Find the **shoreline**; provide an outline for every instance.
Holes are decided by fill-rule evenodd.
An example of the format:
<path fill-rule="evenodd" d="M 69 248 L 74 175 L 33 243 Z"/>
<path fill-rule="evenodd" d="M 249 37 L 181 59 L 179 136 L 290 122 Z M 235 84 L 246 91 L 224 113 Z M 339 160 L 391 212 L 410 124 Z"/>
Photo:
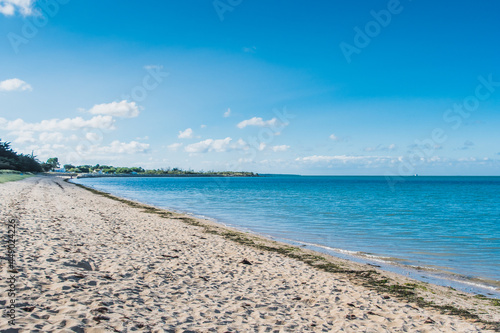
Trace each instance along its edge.
<path fill-rule="evenodd" d="M 326 245 L 309 243 L 293 239 L 284 238 L 276 235 L 260 233 L 249 228 L 240 227 L 236 224 L 220 221 L 216 218 L 201 214 L 197 212 L 175 209 L 177 208 L 157 206 L 153 203 L 138 200 L 132 197 L 122 197 L 126 200 L 132 201 L 173 212 L 188 215 L 203 220 L 208 220 L 221 226 L 231 228 L 239 232 L 248 233 L 285 244 L 300 247 L 304 247 L 317 253 L 351 261 L 361 264 L 369 265 L 380 268 L 382 271 L 394 273 L 414 279 L 418 281 L 435 285 L 447 288 L 451 288 L 476 295 L 480 297 L 484 296 L 489 298 L 500 299 L 500 281 L 491 281 L 478 277 L 470 278 L 466 275 L 437 268 L 424 266 L 419 265 L 405 258 L 397 257 L 389 257 L 375 253 L 368 253 L 356 251 L 352 251 L 339 248 L 333 248 Z M 106 193 L 116 197 L 122 198 L 112 193 L 104 192 L 93 187 L 75 183 L 71 180 L 67 180 L 73 184 L 94 190 L 98 192 Z"/>
<path fill-rule="evenodd" d="M 179 211 L 169 208 L 158 207 L 151 204 L 127 198 L 120 197 L 113 194 L 80 184 L 74 183 L 69 180 L 64 180 L 70 183 L 83 188 L 99 195 L 103 195 L 122 202 L 127 202 L 133 205 L 142 205 L 148 209 L 152 209 L 181 215 L 198 220 L 195 225 L 200 225 L 204 227 L 204 223 L 208 224 L 209 228 L 226 229 L 241 234 L 236 241 L 241 243 L 246 245 L 250 245 L 245 237 L 251 238 L 256 238 L 264 242 L 271 242 L 277 244 L 278 248 L 283 247 L 293 246 L 300 250 L 305 250 L 308 254 L 311 253 L 314 255 L 325 256 L 328 258 L 322 258 L 327 262 L 336 262 L 339 260 L 349 266 L 355 265 L 357 269 L 365 270 L 367 265 L 372 266 L 368 269 L 374 269 L 379 274 L 388 275 L 396 281 L 402 279 L 424 284 L 427 286 L 439 288 L 444 288 L 455 292 L 457 290 L 451 286 L 446 286 L 418 279 L 414 277 L 403 275 L 408 269 L 418 273 L 419 270 L 404 266 L 401 267 L 384 262 L 386 266 L 395 268 L 395 270 L 389 270 L 384 267 L 378 267 L 372 263 L 376 261 L 351 254 L 348 254 L 343 257 L 331 254 L 332 251 L 322 252 L 317 249 L 322 246 L 315 244 L 311 244 L 310 248 L 292 244 L 293 243 L 299 244 L 302 243 L 294 240 L 287 241 L 271 235 L 265 235 L 257 233 L 251 230 L 247 231 L 232 225 L 220 222 L 213 218 L 206 216 L 197 215 L 191 212 L 183 211 Z M 470 297 L 478 297 L 486 299 L 496 300 L 491 298 L 486 297 L 482 294 L 460 290 L 462 292 L 469 294 Z M 479 289 L 488 290 L 485 286 L 480 286 Z M 448 281 L 445 277 L 441 279 Z M 235 241 L 230 236 L 230 240 Z M 362 259 L 358 261 L 352 259 Z M 454 282 L 461 283 L 459 280 Z"/>
<path fill-rule="evenodd" d="M 290 239 L 285 239 L 271 236 L 270 238 L 279 242 L 296 246 L 301 246 L 324 255 L 332 256 L 361 264 L 373 266 L 378 268 L 384 272 L 389 272 L 410 278 L 421 282 L 446 288 L 451 288 L 480 297 L 484 296 L 490 298 L 500 300 L 500 291 L 497 286 L 500 282 L 494 281 L 489 281 L 478 278 L 474 278 L 468 279 L 467 276 L 437 269 L 401 263 L 407 260 L 402 258 L 384 257 L 374 254 L 367 254 L 339 249 L 334 249 L 327 246 L 302 242 Z"/>
<path fill-rule="evenodd" d="M 9 208 L 4 214 L 18 214 L 21 226 L 21 236 L 29 240 L 20 253 L 21 278 L 28 279 L 32 288 L 26 291 L 28 297 L 32 291 L 43 299 L 45 288 L 37 288 L 38 283 L 47 284 L 40 275 L 40 267 L 57 272 L 64 268 L 64 274 L 80 274 L 57 261 L 77 261 L 83 252 L 94 256 L 93 260 L 86 259 L 87 268 L 97 265 L 100 269 L 83 269 L 83 277 L 71 280 L 71 289 L 64 288 L 64 278 L 52 292 L 63 294 L 74 291 L 73 301 L 78 304 L 64 308 L 69 313 L 80 307 L 88 307 L 95 303 L 88 294 L 106 295 L 106 315 L 96 315 L 88 321 L 101 327 L 128 328 L 135 324 L 129 320 L 119 319 L 107 313 L 119 313 L 137 319 L 154 316 L 140 311 L 146 302 L 133 315 L 120 305 L 143 294 L 139 290 L 135 291 L 129 280 L 149 275 L 151 291 L 139 298 L 158 298 L 162 292 L 169 302 L 159 302 L 154 308 L 179 310 L 187 306 L 191 308 L 188 312 L 192 318 L 182 319 L 168 315 L 154 317 L 162 327 L 230 329 L 251 330 L 268 325 L 280 325 L 284 330 L 305 329 L 316 331 L 321 327 L 351 330 L 391 331 L 403 328 L 410 331 L 432 330 L 445 331 L 451 327 L 458 331 L 477 331 L 499 328 L 500 310 L 491 300 L 476 297 L 441 287 L 427 284 L 359 264 L 280 243 L 187 215 L 179 214 L 115 196 L 76 184 L 65 182 L 56 177 L 33 177 L 14 183 L 0 185 L 0 193 L 4 194 L 17 188 L 20 196 L 7 204 Z M 48 252 L 42 266 L 33 265 L 29 256 L 33 237 L 40 237 L 39 246 L 60 254 L 58 260 L 50 261 L 52 257 Z M 42 306 L 35 304 L 35 312 L 25 312 L 27 323 L 40 323 Z M 162 284 L 150 273 L 160 271 L 165 276 L 180 274 L 181 279 Z M 30 233 L 31 229 L 52 230 L 52 224 L 58 224 L 57 236 L 42 232 Z M 88 244 L 74 252 L 75 242 L 71 240 L 76 234 L 88 237 L 77 237 L 77 243 Z M 199 298 L 195 290 L 211 294 L 210 299 Z M 213 312 L 214 308 L 237 306 L 225 312 Z M 125 287 L 122 300 L 119 293 L 107 293 L 108 289 L 118 290 Z M 76 326 L 89 324 L 70 315 Z M 81 271 L 84 265 L 81 260 L 73 265 Z M 186 261 L 186 265 L 176 266 L 176 260 Z M 88 276 L 97 283 L 84 284 Z M 38 222 L 29 215 L 35 213 L 40 215 Z M 29 266 L 33 272 L 23 271 L 23 265 Z M 143 261 L 150 262 L 146 268 L 140 268 Z M 204 318 L 208 310 L 212 319 Z M 85 232 L 86 228 L 94 230 L 92 234 Z M 88 299 L 89 305 L 79 298 Z M 131 265 L 130 269 L 120 268 Z"/>

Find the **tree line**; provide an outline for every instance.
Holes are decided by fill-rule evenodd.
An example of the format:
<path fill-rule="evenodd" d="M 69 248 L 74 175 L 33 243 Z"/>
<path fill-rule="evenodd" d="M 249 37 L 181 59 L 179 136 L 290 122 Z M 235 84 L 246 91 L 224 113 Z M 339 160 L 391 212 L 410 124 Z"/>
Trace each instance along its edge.
<path fill-rule="evenodd" d="M 49 171 L 59 166 L 57 158 L 51 158 L 46 161 L 48 162 L 40 162 L 32 153 L 31 155 L 18 153 L 12 149 L 9 142 L 5 142 L 0 139 L 0 170 L 13 170 L 23 172 L 40 172 Z"/>
<path fill-rule="evenodd" d="M 179 168 L 168 168 L 152 169 L 146 170 L 141 167 L 117 167 L 97 164 L 95 165 L 83 165 L 75 166 L 70 164 L 66 164 L 62 166 L 66 172 L 75 173 L 92 173 L 115 174 L 133 174 L 158 175 L 206 175 L 229 176 L 257 176 L 252 172 L 216 171 L 203 171 L 183 170 Z M 50 158 L 45 162 L 41 162 L 32 154 L 30 155 L 17 153 L 11 147 L 9 142 L 5 142 L 0 140 L 0 170 L 13 170 L 23 172 L 46 172 L 51 171 L 60 167 L 59 161 L 57 157 Z"/>
<path fill-rule="evenodd" d="M 70 164 L 62 165 L 66 172 L 75 173 L 91 173 L 114 174 L 131 174 L 154 175 L 208 175 L 231 176 L 257 176 L 252 172 L 217 171 L 203 171 L 185 170 L 178 168 L 143 169 L 142 167 L 117 167 L 97 164 L 93 166 L 91 165 L 85 165 L 75 166 Z"/>

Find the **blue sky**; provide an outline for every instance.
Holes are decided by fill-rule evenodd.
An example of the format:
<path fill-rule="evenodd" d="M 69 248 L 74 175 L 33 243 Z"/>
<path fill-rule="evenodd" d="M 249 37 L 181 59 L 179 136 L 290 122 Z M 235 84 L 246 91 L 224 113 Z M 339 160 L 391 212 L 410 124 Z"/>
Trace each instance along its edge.
<path fill-rule="evenodd" d="M 154 1 L 0 0 L 0 139 L 12 142 L 14 149 L 27 153 L 33 151 L 41 160 L 57 155 L 62 163 L 85 164 L 106 164 L 152 168 L 178 167 L 199 170 L 244 170 L 265 173 L 398 175 L 409 174 L 450 175 L 500 175 L 500 119 L 499 4 L 491 1 L 461 1 L 452 5 L 424 0 L 334 2 L 218 0 L 202 1 Z"/>

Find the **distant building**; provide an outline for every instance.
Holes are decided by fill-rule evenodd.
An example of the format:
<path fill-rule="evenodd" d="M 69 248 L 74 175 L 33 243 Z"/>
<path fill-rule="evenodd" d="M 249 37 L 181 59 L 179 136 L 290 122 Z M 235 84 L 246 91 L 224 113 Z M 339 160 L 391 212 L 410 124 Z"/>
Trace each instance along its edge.
<path fill-rule="evenodd" d="M 53 171 L 56 172 L 64 172 L 62 173 L 66 172 L 65 168 L 63 167 L 61 168 L 54 168 Z"/>

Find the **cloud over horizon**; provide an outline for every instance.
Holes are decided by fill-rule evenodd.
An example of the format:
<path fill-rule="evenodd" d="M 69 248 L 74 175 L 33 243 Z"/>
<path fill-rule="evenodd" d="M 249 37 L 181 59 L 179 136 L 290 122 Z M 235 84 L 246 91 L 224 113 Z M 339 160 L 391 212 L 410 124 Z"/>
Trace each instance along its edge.
<path fill-rule="evenodd" d="M 17 78 L 12 78 L 14 79 L 8 79 L 0 82 L 0 91 L 10 92 L 11 91 L 32 91 L 32 89 L 31 85 L 22 80 Z"/>
<path fill-rule="evenodd" d="M 120 142 L 119 140 L 113 140 L 110 145 L 104 146 L 96 147 L 96 152 L 104 154 L 128 154 L 143 153 L 148 151 L 150 145 L 146 143 L 141 143 L 136 141 L 132 141 L 128 143 L 124 142 Z"/>
<path fill-rule="evenodd" d="M 372 164 L 375 162 L 390 162 L 397 161 L 397 158 L 386 156 L 362 156 L 340 155 L 331 156 L 325 155 L 311 155 L 313 156 L 300 157 L 295 159 L 296 162 L 313 163 L 311 164 L 322 163 L 351 163 L 358 162 L 367 165 Z"/>
<path fill-rule="evenodd" d="M 218 139 L 216 140 L 212 139 L 208 139 L 195 143 L 186 146 L 184 150 L 189 153 L 196 153 L 219 152 L 226 152 L 232 149 L 230 144 L 233 138 L 227 137 L 224 139 Z"/>
<path fill-rule="evenodd" d="M 135 102 L 129 102 L 125 100 L 120 101 L 122 102 L 115 102 L 99 104 L 93 106 L 88 112 L 95 115 L 97 114 L 106 115 L 125 118 L 133 118 L 138 116 L 140 112 L 139 107 Z"/>
<path fill-rule="evenodd" d="M 167 146 L 167 147 L 169 151 L 174 151 L 174 152 L 178 150 L 179 148 L 183 146 L 183 143 L 174 143 Z"/>
<path fill-rule="evenodd" d="M 193 130 L 191 128 L 187 128 L 187 129 L 183 131 L 179 131 L 178 139 L 179 138 L 186 139 L 193 138 Z"/>
<path fill-rule="evenodd" d="M 236 125 L 238 128 L 242 129 L 248 126 L 267 127 L 274 127 L 278 126 L 279 123 L 276 117 L 269 120 L 265 121 L 260 117 L 253 117 L 253 118 L 246 120 L 242 121 Z"/>
<path fill-rule="evenodd" d="M 32 6 L 34 1 L 32 0 L 0 0 L 0 14 L 7 16 L 13 16 L 16 12 L 20 12 L 22 15 L 27 16 L 32 14 L 33 10 Z"/>
<path fill-rule="evenodd" d="M 106 129 L 109 130 L 115 129 L 114 125 L 115 121 L 111 116 L 95 116 L 88 120 L 85 120 L 81 117 L 59 119 L 43 120 L 37 123 L 29 123 L 19 118 L 12 121 L 0 117 L 0 129 L 11 131 L 34 131 L 39 132 L 65 130 L 76 130 L 84 128 Z"/>
<path fill-rule="evenodd" d="M 380 144 L 375 147 L 366 147 L 363 149 L 365 152 L 384 151 L 393 151 L 397 150 L 397 148 L 396 144 L 391 144 L 387 146 L 385 146 L 381 144 Z"/>
<path fill-rule="evenodd" d="M 288 145 L 276 145 L 278 146 L 273 146 L 271 149 L 275 152 L 281 152 L 286 151 L 291 147 Z"/>

